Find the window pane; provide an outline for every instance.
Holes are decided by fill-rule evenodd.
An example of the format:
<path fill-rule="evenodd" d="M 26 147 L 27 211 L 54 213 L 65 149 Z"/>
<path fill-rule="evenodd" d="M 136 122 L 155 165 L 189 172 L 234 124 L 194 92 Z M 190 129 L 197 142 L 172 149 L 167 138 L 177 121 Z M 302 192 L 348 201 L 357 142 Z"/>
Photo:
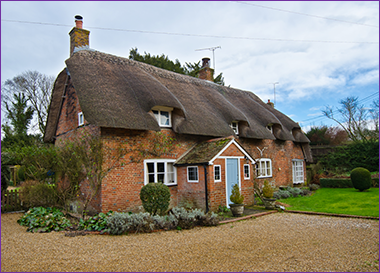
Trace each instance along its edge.
<path fill-rule="evenodd" d="M 157 174 L 157 177 L 158 181 L 156 182 L 162 183 L 166 182 L 164 180 L 165 174 Z"/>
<path fill-rule="evenodd" d="M 157 163 L 157 172 L 165 172 L 165 163 Z"/>
<path fill-rule="evenodd" d="M 216 180 L 220 180 L 220 166 L 215 166 L 214 173 L 214 179 Z"/>
<path fill-rule="evenodd" d="M 174 173 L 168 173 L 167 176 L 168 181 L 166 181 L 166 183 L 171 184 L 175 183 L 174 178 Z"/>
<path fill-rule="evenodd" d="M 149 174 L 148 177 L 148 182 L 150 183 L 154 183 L 155 182 L 154 177 L 156 175 L 152 174 Z"/>
<path fill-rule="evenodd" d="M 154 173 L 154 163 L 147 163 L 148 171 L 148 173 Z"/>
<path fill-rule="evenodd" d="M 169 125 L 169 112 L 165 111 L 161 111 L 161 125 Z"/>
<path fill-rule="evenodd" d="M 188 169 L 188 173 L 189 181 L 196 181 L 198 180 L 198 176 L 197 169 L 196 167 L 189 167 Z"/>
<path fill-rule="evenodd" d="M 249 178 L 249 165 L 244 165 L 244 176 L 245 178 Z"/>

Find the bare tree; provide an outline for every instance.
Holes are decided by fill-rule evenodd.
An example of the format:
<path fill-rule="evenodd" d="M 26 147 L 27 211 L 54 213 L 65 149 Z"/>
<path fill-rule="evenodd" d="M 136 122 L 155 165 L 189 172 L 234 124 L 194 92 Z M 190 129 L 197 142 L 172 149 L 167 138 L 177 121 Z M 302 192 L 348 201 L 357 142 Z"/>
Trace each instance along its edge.
<path fill-rule="evenodd" d="M 322 112 L 326 117 L 333 120 L 339 124 L 346 132 L 349 138 L 355 142 L 360 141 L 366 141 L 373 138 L 373 131 L 370 127 L 371 120 L 369 117 L 370 110 L 363 105 L 359 105 L 358 97 L 348 97 L 340 101 L 341 107 L 336 109 L 339 114 L 335 115 L 333 107 L 327 106 Z"/>
<path fill-rule="evenodd" d="M 48 76 L 36 71 L 27 71 L 11 79 L 6 80 L 4 84 L 2 84 L 2 105 L 5 106 L 7 102 L 13 101 L 13 94 L 23 93 L 37 116 L 37 125 L 40 132 L 43 135 L 45 131 L 46 123 L 54 80 L 54 76 Z"/>

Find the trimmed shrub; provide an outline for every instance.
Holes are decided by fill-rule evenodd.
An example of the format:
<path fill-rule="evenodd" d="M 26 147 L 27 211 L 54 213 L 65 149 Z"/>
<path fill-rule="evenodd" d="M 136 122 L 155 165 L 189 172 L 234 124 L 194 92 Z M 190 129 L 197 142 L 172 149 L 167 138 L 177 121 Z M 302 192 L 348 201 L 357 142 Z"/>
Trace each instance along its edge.
<path fill-rule="evenodd" d="M 235 204 L 243 204 L 244 198 L 244 196 L 242 196 L 239 189 L 239 185 L 238 184 L 234 184 L 230 198 L 230 201 L 234 203 Z"/>
<path fill-rule="evenodd" d="M 274 189 L 269 183 L 266 179 L 264 182 L 264 186 L 262 190 L 263 194 L 264 197 L 267 198 L 271 198 L 273 197 Z"/>
<path fill-rule="evenodd" d="M 353 186 L 351 180 L 352 179 L 336 178 L 320 178 L 320 186 L 323 188 L 352 188 Z"/>
<path fill-rule="evenodd" d="M 152 215 L 156 215 L 156 214 L 160 215 L 164 214 L 168 210 L 170 202 L 170 191 L 168 187 L 162 183 L 149 183 L 143 187 L 140 192 L 140 197 L 143 206 L 145 210 Z"/>
<path fill-rule="evenodd" d="M 370 172 L 366 169 L 361 167 L 359 167 L 352 170 L 350 175 L 352 183 L 354 188 L 360 190 L 358 191 L 363 191 L 368 189 L 370 188 L 372 183 L 371 176 Z"/>
<path fill-rule="evenodd" d="M 38 206 L 47 207 L 55 207 L 58 203 L 58 199 L 56 194 L 54 185 L 51 185 L 41 182 L 31 180 L 24 182 L 20 189 L 20 199 L 23 203 L 23 206 L 28 208 L 33 207 L 40 207 Z"/>
<path fill-rule="evenodd" d="M 28 226 L 27 232 L 33 232 L 38 233 L 56 231 L 61 231 L 71 226 L 71 224 L 69 220 L 65 218 L 63 213 L 59 209 L 53 208 L 36 207 L 28 210 L 17 222 L 22 226 Z"/>

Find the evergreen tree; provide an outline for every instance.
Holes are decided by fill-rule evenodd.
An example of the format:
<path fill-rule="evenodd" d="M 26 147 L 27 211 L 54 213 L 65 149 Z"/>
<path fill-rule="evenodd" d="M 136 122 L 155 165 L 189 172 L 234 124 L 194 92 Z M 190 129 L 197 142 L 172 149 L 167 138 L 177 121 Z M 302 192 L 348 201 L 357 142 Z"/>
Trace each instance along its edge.
<path fill-rule="evenodd" d="M 7 114 L 6 116 L 10 122 L 10 126 L 8 123 L 1 125 L 4 133 L 4 137 L 2 140 L 2 148 L 9 148 L 15 146 L 26 146 L 31 144 L 36 137 L 37 136 L 28 135 L 27 131 L 30 125 L 33 115 L 34 111 L 31 106 L 27 106 L 28 100 L 23 93 L 14 94 L 14 101 L 11 102 L 11 105 L 7 102 L 4 103 L 6 108 Z"/>
<path fill-rule="evenodd" d="M 129 59 L 146 63 L 163 69 L 182 74 L 194 77 L 198 77 L 201 66 L 200 61 L 192 63 L 186 63 L 183 67 L 177 58 L 175 62 L 171 61 L 167 55 L 166 57 L 163 53 L 161 56 L 157 55 L 155 56 L 148 53 L 144 52 L 144 55 L 139 54 L 137 48 L 130 49 Z M 219 75 L 214 78 L 214 82 L 221 85 L 225 85 L 224 80 L 221 72 Z"/>

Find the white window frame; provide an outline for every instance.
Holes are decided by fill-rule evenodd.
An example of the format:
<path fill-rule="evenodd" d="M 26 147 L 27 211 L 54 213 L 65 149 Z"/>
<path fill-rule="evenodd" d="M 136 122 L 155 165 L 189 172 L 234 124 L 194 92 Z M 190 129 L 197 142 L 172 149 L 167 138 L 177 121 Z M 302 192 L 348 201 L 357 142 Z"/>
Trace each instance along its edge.
<path fill-rule="evenodd" d="M 293 159 L 292 162 L 292 170 L 293 180 L 293 184 L 299 184 L 304 183 L 304 164 L 303 160 L 298 159 Z"/>
<path fill-rule="evenodd" d="M 177 173 L 176 168 L 177 167 L 173 166 L 173 171 L 172 173 L 174 182 L 170 183 L 168 182 L 169 176 L 168 168 L 168 164 L 172 164 L 177 160 L 173 159 L 147 159 L 149 160 L 144 160 L 144 183 L 145 185 L 149 183 L 149 174 L 154 174 L 154 183 L 158 183 L 158 174 L 159 174 L 157 166 L 158 163 L 164 163 L 164 184 L 168 186 L 178 185 L 177 184 Z M 154 165 L 154 171 L 153 173 L 149 173 L 148 164 L 149 163 L 153 163 Z"/>
<path fill-rule="evenodd" d="M 78 126 L 80 126 L 84 125 L 84 117 L 83 112 L 79 112 L 78 115 Z"/>
<path fill-rule="evenodd" d="M 199 182 L 199 175 L 198 166 L 188 166 L 187 169 L 187 181 L 190 183 L 195 183 Z M 196 169 L 196 171 L 197 179 L 195 180 L 190 180 L 189 173 L 189 169 L 194 169 L 192 168 Z"/>
<path fill-rule="evenodd" d="M 248 164 L 244 164 L 243 167 L 243 172 L 244 180 L 249 180 L 250 178 L 250 165 Z M 246 171 L 245 173 L 246 167 L 248 171 L 247 175 L 248 174 L 247 178 L 246 175 Z"/>
<path fill-rule="evenodd" d="M 258 160 L 258 169 L 257 167 L 258 176 L 256 177 L 260 178 L 263 178 L 272 177 L 272 163 L 271 159 L 267 158 L 260 158 L 262 159 Z M 262 163 L 264 163 L 264 170 L 263 172 Z M 268 169 L 267 164 L 269 164 L 269 171 L 268 173 Z"/>
<path fill-rule="evenodd" d="M 152 111 L 160 127 L 172 127 L 172 114 L 173 108 L 169 107 L 165 107 L 161 106 L 163 107 L 154 107 L 153 106 Z M 167 112 L 169 116 L 168 118 L 169 124 L 162 124 L 161 122 L 162 112 Z M 153 112 L 156 111 L 157 113 L 157 115 Z"/>
<path fill-rule="evenodd" d="M 222 178 L 221 171 L 221 165 L 214 165 L 214 182 L 220 182 L 222 181 L 221 176 Z M 216 168 L 220 169 L 219 170 L 219 179 L 216 178 Z"/>
<path fill-rule="evenodd" d="M 231 122 L 229 126 L 232 128 L 236 135 L 240 134 L 239 133 L 238 126 L 238 121 L 234 121 L 232 122 Z"/>

